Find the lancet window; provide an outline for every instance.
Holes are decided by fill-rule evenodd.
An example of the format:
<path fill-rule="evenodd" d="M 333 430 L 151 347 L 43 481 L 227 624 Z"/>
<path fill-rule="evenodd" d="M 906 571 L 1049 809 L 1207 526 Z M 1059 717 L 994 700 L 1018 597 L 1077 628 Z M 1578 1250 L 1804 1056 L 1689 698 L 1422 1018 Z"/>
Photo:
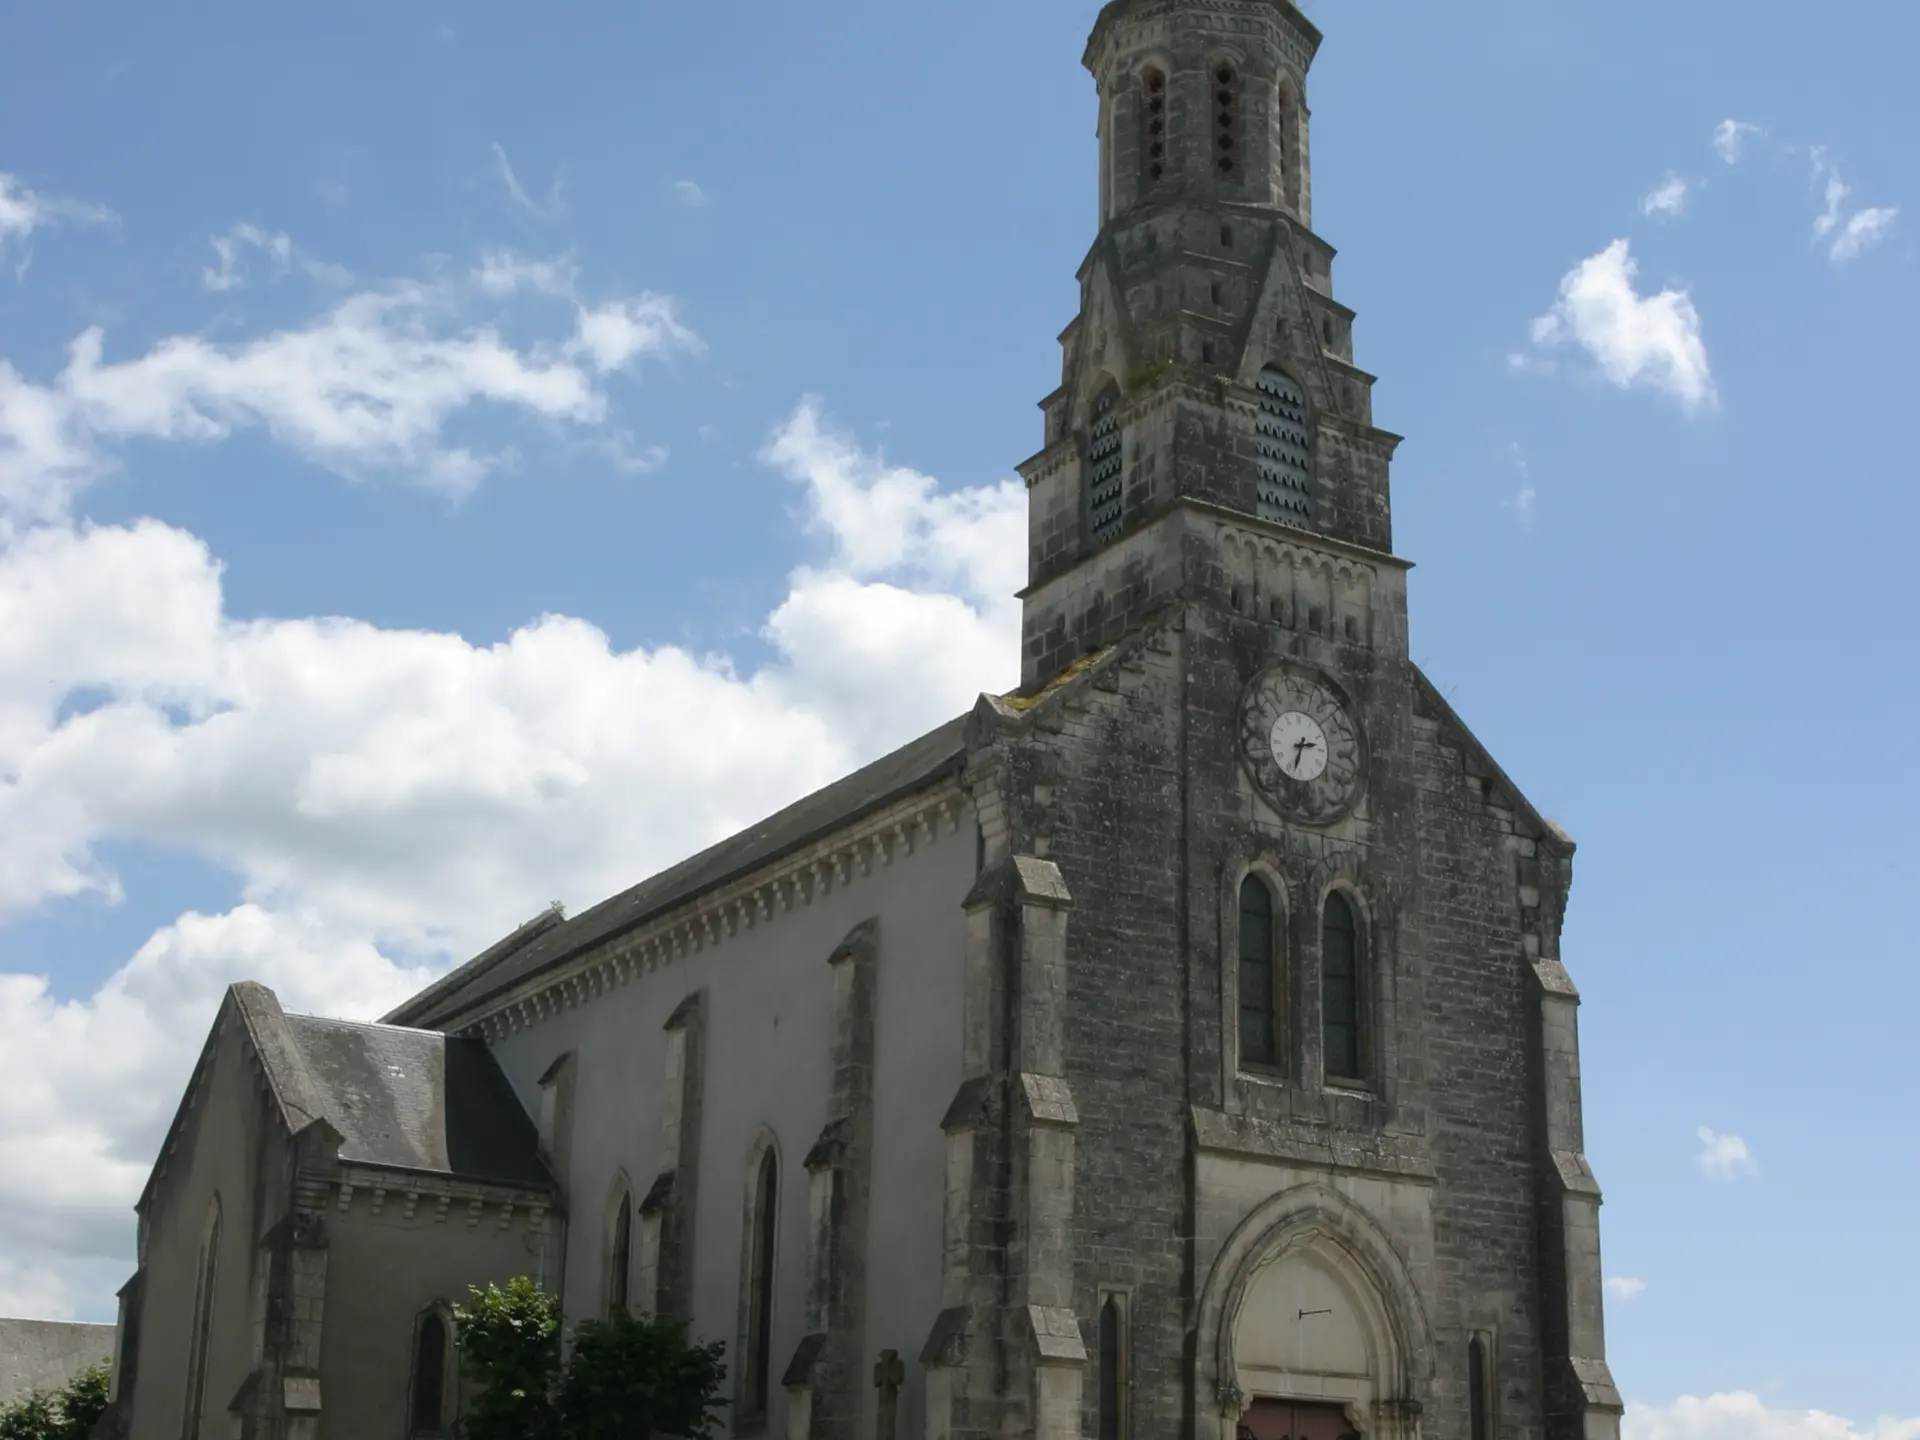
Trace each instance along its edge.
<path fill-rule="evenodd" d="M 1357 1080 L 1362 1078 L 1363 1051 L 1360 934 L 1353 906 L 1345 896 L 1335 891 L 1326 898 L 1322 927 L 1322 997 L 1325 1073 L 1329 1080 Z"/>

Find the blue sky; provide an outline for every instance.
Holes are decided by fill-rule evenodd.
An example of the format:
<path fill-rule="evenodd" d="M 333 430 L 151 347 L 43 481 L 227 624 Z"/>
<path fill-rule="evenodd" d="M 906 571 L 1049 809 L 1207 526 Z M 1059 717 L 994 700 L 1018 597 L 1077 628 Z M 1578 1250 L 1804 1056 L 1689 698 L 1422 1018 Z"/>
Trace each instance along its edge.
<path fill-rule="evenodd" d="M 131 1260 L 130 1204 L 222 984 L 252 974 L 296 1005 L 368 1013 L 555 898 L 582 906 L 1012 682 L 1023 499 L 1010 468 L 1034 449 L 1095 208 L 1091 89 L 1077 62 L 1095 5 L 778 5 L 154 7 L 90 0 L 12 15 L 0 62 L 0 878 L 0 1311 L 106 1317 Z M 1409 437 L 1394 467 L 1396 547 L 1412 560 L 1413 651 L 1530 797 L 1581 841 L 1564 954 L 1582 988 L 1589 1150 L 1604 1187 L 1611 1357 L 1642 1437 L 1836 1433 L 1813 1409 L 1884 1440 L 1920 1435 L 1914 1340 L 1914 950 L 1906 923 L 1916 883 L 1915 471 L 1904 423 L 1920 376 L 1913 204 L 1920 191 L 1919 14 L 1891 3 L 1319 4 L 1327 42 L 1312 78 L 1315 208 L 1384 425 Z"/>

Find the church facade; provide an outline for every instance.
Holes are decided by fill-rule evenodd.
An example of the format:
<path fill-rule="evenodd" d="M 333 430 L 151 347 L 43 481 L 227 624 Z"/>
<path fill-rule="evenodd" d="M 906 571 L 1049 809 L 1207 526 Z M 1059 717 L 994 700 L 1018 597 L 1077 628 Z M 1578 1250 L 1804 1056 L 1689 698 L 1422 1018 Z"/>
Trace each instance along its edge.
<path fill-rule="evenodd" d="M 1085 51 L 1099 96 L 1100 223 L 1033 459 L 1021 685 L 789 809 L 578 916 L 543 915 L 370 1027 L 285 1017 L 260 987 L 235 987 L 141 1206 L 141 1272 L 126 1291 L 115 1424 L 131 1437 L 437 1435 L 461 1406 L 442 1316 L 467 1283 L 534 1273 L 578 1320 L 622 1305 L 688 1315 L 700 1336 L 728 1341 L 730 1434 L 808 1440 L 1081 1436 L 1104 1440 L 1615 1440 L 1621 1407 L 1604 1359 L 1597 1185 L 1583 1155 L 1575 991 L 1558 953 L 1574 843 L 1532 807 L 1409 658 L 1405 563 L 1392 552 L 1389 467 L 1398 438 L 1376 427 L 1327 245 L 1312 228 L 1307 75 L 1321 35 L 1288 0 L 1112 0 Z"/>

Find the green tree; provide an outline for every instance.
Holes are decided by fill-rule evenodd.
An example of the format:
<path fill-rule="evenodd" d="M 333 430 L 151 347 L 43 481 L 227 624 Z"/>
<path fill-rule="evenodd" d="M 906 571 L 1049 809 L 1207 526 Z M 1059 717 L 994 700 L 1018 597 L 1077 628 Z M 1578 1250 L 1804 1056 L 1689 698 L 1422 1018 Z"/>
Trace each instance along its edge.
<path fill-rule="evenodd" d="M 559 1440 L 552 1391 L 558 1376 L 561 1338 L 559 1302 L 523 1275 L 503 1289 L 494 1285 L 469 1288 L 470 1304 L 455 1308 L 457 1345 L 467 1370 L 483 1386 L 462 1424 L 468 1440 Z"/>
<path fill-rule="evenodd" d="M 705 1435 L 715 1421 L 726 1373 L 723 1344 L 697 1344 L 683 1319 L 620 1313 L 608 1320 L 580 1323 L 556 1397 L 562 1435 L 568 1440 L 630 1440 L 630 1436 L 693 1440 Z"/>
<path fill-rule="evenodd" d="M 470 1287 L 468 1304 L 455 1308 L 457 1342 L 466 1370 L 482 1387 L 461 1425 L 468 1440 L 697 1440 L 713 1425 L 725 1376 L 722 1344 L 697 1344 L 683 1320 L 622 1314 L 610 1320 L 581 1322 L 563 1363 L 559 1304 L 525 1276 L 505 1286 Z"/>
<path fill-rule="evenodd" d="M 108 1407 L 109 1367 L 101 1363 L 84 1370 L 59 1391 L 31 1393 L 0 1410 L 0 1440 L 85 1440 L 91 1428 Z"/>

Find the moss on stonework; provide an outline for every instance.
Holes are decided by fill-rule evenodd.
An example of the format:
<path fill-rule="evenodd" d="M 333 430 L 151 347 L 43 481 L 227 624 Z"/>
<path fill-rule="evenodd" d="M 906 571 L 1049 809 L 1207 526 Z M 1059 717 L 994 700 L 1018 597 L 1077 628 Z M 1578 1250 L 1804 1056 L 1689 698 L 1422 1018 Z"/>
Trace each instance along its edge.
<path fill-rule="evenodd" d="M 1025 712 L 1038 704 L 1050 694 L 1089 669 L 1111 651 L 1110 646 L 1086 654 L 1066 667 L 1031 694 L 1025 695 L 1014 692 L 1001 697 L 1003 703 L 1017 712 Z"/>

